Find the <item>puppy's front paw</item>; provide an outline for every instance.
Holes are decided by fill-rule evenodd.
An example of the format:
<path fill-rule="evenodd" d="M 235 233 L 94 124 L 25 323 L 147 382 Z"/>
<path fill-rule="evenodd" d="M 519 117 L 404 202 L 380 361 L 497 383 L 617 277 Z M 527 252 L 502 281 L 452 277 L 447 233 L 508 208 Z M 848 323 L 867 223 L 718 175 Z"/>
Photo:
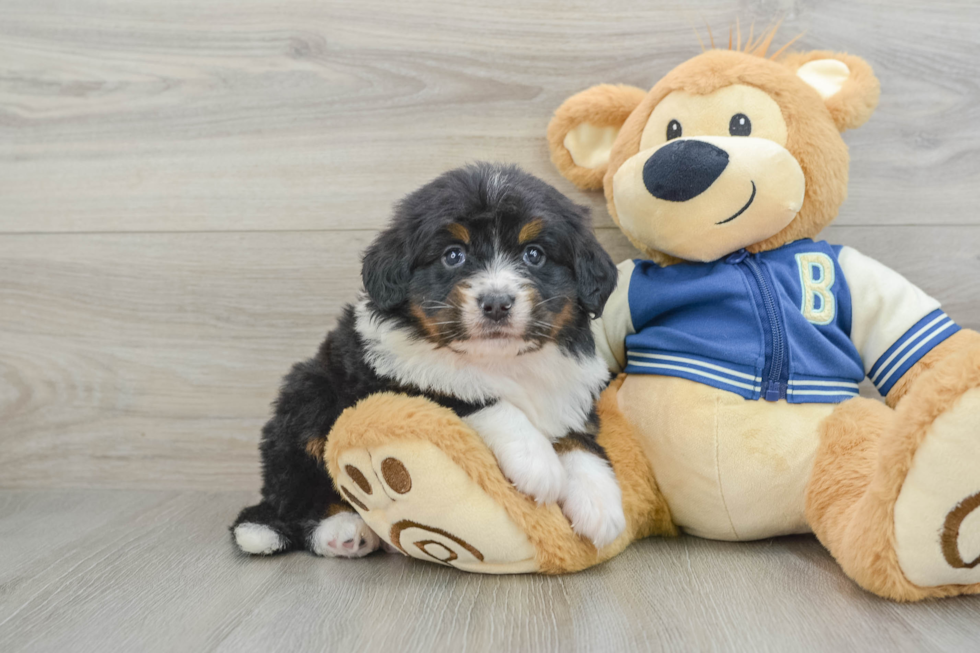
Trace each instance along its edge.
<path fill-rule="evenodd" d="M 586 451 L 572 451 L 562 455 L 561 460 L 567 473 L 567 484 L 562 500 L 562 509 L 575 532 L 591 540 L 598 549 L 610 544 L 622 533 L 626 526 L 626 519 L 623 511 L 621 490 L 608 462 Z"/>
<path fill-rule="evenodd" d="M 342 512 L 321 521 L 311 536 L 311 549 L 315 554 L 330 557 L 359 558 L 365 556 L 379 548 L 380 544 L 380 539 L 364 522 L 359 514 L 347 512 Z"/>
<path fill-rule="evenodd" d="M 540 504 L 555 503 L 563 493 L 566 483 L 566 472 L 551 444 L 543 437 L 531 437 L 509 442 L 496 452 L 499 466 L 504 474 L 520 492 L 531 497 Z"/>

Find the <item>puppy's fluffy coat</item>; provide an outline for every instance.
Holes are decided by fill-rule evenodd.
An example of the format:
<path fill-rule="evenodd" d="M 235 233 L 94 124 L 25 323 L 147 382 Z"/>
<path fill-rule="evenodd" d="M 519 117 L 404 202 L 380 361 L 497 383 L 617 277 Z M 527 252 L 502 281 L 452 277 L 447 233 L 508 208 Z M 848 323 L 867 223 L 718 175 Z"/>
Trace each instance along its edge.
<path fill-rule="evenodd" d="M 523 492 L 542 502 L 559 502 L 575 530 L 601 547 L 615 539 L 625 526 L 619 487 L 596 437 L 599 426 L 594 404 L 610 375 L 596 351 L 588 322 L 599 313 L 616 284 L 616 269 L 592 233 L 588 212 L 542 181 L 514 167 L 479 164 L 446 173 L 402 200 L 389 227 L 374 240 L 364 257 L 362 273 L 367 297 L 346 309 L 337 328 L 329 334 L 314 358 L 296 365 L 284 379 L 273 417 L 262 431 L 263 484 L 262 503 L 243 509 L 232 528 L 238 546 L 247 553 L 268 554 L 301 548 L 323 555 L 358 557 L 375 550 L 381 542 L 337 494 L 321 460 L 316 456 L 340 412 L 370 394 L 387 390 L 422 395 L 456 412 L 475 429 L 494 453 L 504 474 Z"/>

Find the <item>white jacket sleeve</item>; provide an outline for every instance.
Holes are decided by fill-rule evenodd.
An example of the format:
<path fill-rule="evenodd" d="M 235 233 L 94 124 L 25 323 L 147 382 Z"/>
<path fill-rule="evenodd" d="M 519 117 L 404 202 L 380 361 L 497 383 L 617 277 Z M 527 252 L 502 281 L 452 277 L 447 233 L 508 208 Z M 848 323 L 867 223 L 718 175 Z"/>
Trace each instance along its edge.
<path fill-rule="evenodd" d="M 635 264 L 632 260 L 627 260 L 618 265 L 619 274 L 617 287 L 605 305 L 602 316 L 591 323 L 597 351 L 604 358 L 611 372 L 620 373 L 626 364 L 625 336 L 635 333 L 631 317 L 629 305 L 629 286 Z"/>
<path fill-rule="evenodd" d="M 850 291 L 852 311 L 851 339 L 861 356 L 867 374 L 882 395 L 887 395 L 896 382 L 919 360 L 934 347 L 958 330 L 958 326 L 941 310 L 939 302 L 926 294 L 895 271 L 849 247 L 843 247 L 837 257 Z"/>

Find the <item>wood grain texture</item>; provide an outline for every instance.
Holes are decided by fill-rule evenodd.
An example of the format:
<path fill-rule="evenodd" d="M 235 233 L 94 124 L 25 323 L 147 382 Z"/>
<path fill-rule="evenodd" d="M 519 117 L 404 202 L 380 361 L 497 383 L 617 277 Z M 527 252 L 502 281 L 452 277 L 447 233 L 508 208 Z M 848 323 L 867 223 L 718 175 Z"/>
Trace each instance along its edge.
<path fill-rule="evenodd" d="M 55 487 L 253 489 L 258 485 L 257 438 L 280 377 L 293 362 L 309 355 L 358 288 L 358 256 L 399 197 L 446 168 L 480 158 L 516 161 L 593 208 L 602 241 L 618 261 L 636 253 L 610 223 L 598 194 L 580 193 L 558 177 L 548 160 L 543 131 L 552 111 L 567 95 L 594 83 L 615 80 L 645 86 L 698 49 L 691 25 L 707 21 L 720 39 L 737 16 L 746 25 L 783 17 L 785 39 L 806 29 L 801 46 L 846 49 L 865 55 L 876 67 L 885 86 L 880 109 L 868 126 L 847 135 L 853 154 L 851 196 L 827 238 L 854 246 L 896 268 L 939 299 L 961 324 L 980 328 L 980 232 L 971 194 L 980 178 L 977 66 L 971 46 L 980 7 L 971 3 L 856 3 L 693 3 L 684 7 L 605 2 L 600 15 L 592 3 L 483 3 L 320 2 L 104 0 L 10 0 L 0 5 L 0 487 Z"/>
<path fill-rule="evenodd" d="M 391 555 L 350 562 L 295 555 L 252 561 L 236 554 L 224 527 L 259 488 L 256 442 L 280 377 L 295 360 L 308 356 L 358 290 L 358 255 L 389 216 L 392 202 L 447 168 L 478 159 L 516 162 L 593 209 L 601 241 L 618 261 L 636 253 L 610 222 L 599 194 L 580 193 L 556 175 L 543 136 L 552 111 L 569 95 L 599 82 L 647 85 L 699 49 L 691 26 L 709 23 L 720 40 L 738 17 L 744 27 L 784 19 L 779 42 L 805 31 L 798 47 L 845 50 L 867 57 L 883 82 L 881 106 L 868 125 L 845 136 L 852 154 L 850 198 L 826 238 L 854 246 L 892 266 L 937 297 L 961 324 L 980 329 L 980 224 L 973 195 L 980 184 L 980 68 L 976 55 L 980 7 L 975 1 L 703 0 L 681 3 L 472 1 L 210 0 L 5 0 L 0 6 L 0 489 L 0 510 L 0 651 L 516 650 L 973 651 L 980 636 L 980 596 L 900 607 L 858 590 L 812 537 L 732 545 L 688 538 L 643 541 L 601 567 L 564 578 L 473 576 Z"/>
<path fill-rule="evenodd" d="M 783 19 L 779 44 L 804 31 L 797 47 L 851 51 L 869 59 L 884 86 L 879 110 L 868 125 L 847 135 L 853 156 L 851 196 L 841 215 L 841 225 L 978 224 L 977 213 L 962 191 L 980 186 L 980 62 L 975 55 L 980 5 L 968 0 L 923 3 L 919 1 L 740 2 L 712 0 L 680 3 L 592 2 L 445 2 L 269 0 L 216 1 L 5 0 L 0 13 L 0 232 L 251 230 L 360 228 L 383 225 L 392 202 L 443 170 L 480 158 L 516 162 L 596 208 L 600 221 L 609 224 L 599 195 L 574 192 L 550 165 L 543 135 L 551 114 L 564 98 L 595 83 L 618 82 L 647 88 L 672 67 L 700 51 L 692 26 L 707 40 L 706 22 L 721 42 L 737 18 L 745 29 Z"/>
<path fill-rule="evenodd" d="M 0 447 L 0 487 L 131 487 L 217 489 L 255 489 L 258 485 L 257 439 L 281 377 L 293 362 L 311 356 L 343 305 L 357 297 L 359 253 L 375 232 L 355 231 L 338 235 L 328 232 L 11 235 L 0 237 Z M 980 227 L 844 227 L 829 229 L 828 238 L 850 244 L 900 270 L 943 303 L 962 325 L 980 329 Z M 599 229 L 600 240 L 617 260 L 637 255 L 617 229 Z M 934 252 L 942 252 L 942 265 L 936 265 Z"/>
<path fill-rule="evenodd" d="M 75 491 L 4 491 L 0 492 L 0 649 L 8 653 L 52 651 L 329 651 L 622 651 L 626 650 L 823 651 L 974 651 L 980 634 L 980 596 L 904 606 L 883 601 L 856 588 L 815 540 L 806 536 L 737 545 L 689 538 L 642 541 L 602 566 L 567 577 L 471 575 L 396 555 L 377 554 L 357 561 L 326 560 L 302 554 L 252 560 L 234 551 L 224 525 L 249 497 L 246 493 Z"/>
<path fill-rule="evenodd" d="M 3 425 L 0 485 L 129 486 L 254 487 L 258 477 L 256 439 L 282 376 L 293 362 L 311 356 L 345 302 L 353 300 L 359 283 L 358 257 L 372 232 L 347 233 L 339 240 L 334 234 L 288 232 L 265 234 L 134 234 L 17 236 L 0 239 L 0 329 L 4 344 L 0 361 L 0 421 Z"/>

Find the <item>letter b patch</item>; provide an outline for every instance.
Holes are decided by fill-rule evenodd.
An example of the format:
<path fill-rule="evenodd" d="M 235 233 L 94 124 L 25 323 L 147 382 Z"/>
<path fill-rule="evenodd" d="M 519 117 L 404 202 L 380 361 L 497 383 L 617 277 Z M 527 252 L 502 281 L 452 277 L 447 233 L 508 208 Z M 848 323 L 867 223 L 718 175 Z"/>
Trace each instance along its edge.
<path fill-rule="evenodd" d="M 830 257 L 823 253 L 802 253 L 796 255 L 801 280 L 802 292 L 801 312 L 806 319 L 813 324 L 822 325 L 830 324 L 834 320 L 836 312 L 836 300 L 831 290 L 835 280 L 835 269 L 834 264 Z"/>

